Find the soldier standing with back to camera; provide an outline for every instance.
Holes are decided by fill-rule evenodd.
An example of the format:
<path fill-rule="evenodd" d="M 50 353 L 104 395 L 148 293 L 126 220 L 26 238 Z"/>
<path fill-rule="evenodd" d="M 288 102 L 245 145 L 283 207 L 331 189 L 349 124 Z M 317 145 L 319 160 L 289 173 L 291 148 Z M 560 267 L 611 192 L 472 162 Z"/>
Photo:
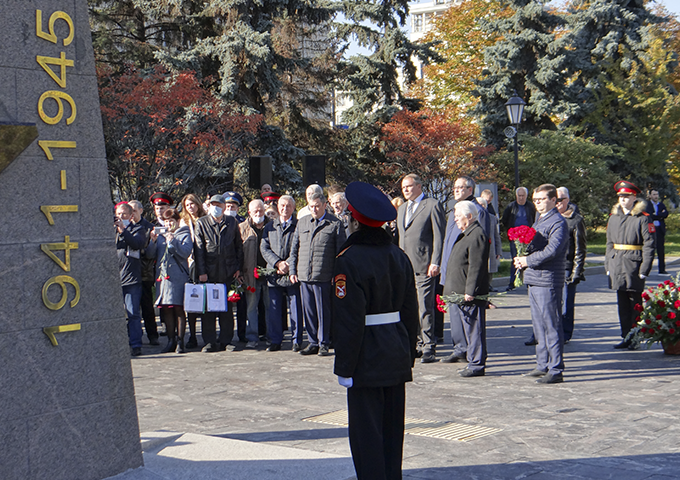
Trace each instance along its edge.
<path fill-rule="evenodd" d="M 395 210 L 385 195 L 375 187 L 361 182 L 354 182 L 347 186 L 346 195 L 351 213 L 347 222 L 351 235 L 336 258 L 333 274 L 333 334 L 336 355 L 334 371 L 341 385 L 347 387 L 350 447 L 358 480 L 374 480 L 401 479 L 405 406 L 405 383 L 412 380 L 412 368 L 415 361 L 417 336 L 420 325 L 418 304 L 413 269 L 407 255 L 392 243 L 390 234 L 380 227 L 397 216 Z"/>

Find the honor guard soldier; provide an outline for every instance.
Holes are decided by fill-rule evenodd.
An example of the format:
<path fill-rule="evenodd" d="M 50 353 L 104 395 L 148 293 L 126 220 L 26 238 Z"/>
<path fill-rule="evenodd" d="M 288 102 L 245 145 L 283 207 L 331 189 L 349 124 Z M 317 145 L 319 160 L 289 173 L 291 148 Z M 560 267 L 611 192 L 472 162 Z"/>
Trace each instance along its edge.
<path fill-rule="evenodd" d="M 605 263 L 610 288 L 617 291 L 618 313 L 623 341 L 613 347 L 619 349 L 631 348 L 631 341 L 625 338 L 635 324 L 636 313 L 634 306 L 643 302 L 641 296 L 645 286 L 645 280 L 651 271 L 655 248 L 653 226 L 649 224 L 645 201 L 636 197 L 642 191 L 632 183 L 627 181 L 619 181 L 614 185 L 619 200 L 612 210 L 607 227 L 607 237 Z"/>
<path fill-rule="evenodd" d="M 395 219 L 397 213 L 386 196 L 377 188 L 361 182 L 352 182 L 345 191 L 349 206 L 350 215 L 348 226 L 351 234 L 336 259 L 333 275 L 333 337 L 336 355 L 334 371 L 341 385 L 347 387 L 350 447 L 358 480 L 401 479 L 405 404 L 405 382 L 412 381 L 412 369 L 416 356 L 416 345 L 419 326 L 419 313 L 413 268 L 409 259 L 403 251 L 393 244 L 389 233 L 381 228 L 384 223 Z"/>

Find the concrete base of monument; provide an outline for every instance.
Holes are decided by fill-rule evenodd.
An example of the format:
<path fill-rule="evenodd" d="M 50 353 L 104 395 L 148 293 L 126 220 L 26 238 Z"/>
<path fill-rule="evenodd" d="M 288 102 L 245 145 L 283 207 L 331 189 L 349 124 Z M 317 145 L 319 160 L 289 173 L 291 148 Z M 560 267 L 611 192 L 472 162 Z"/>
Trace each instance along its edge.
<path fill-rule="evenodd" d="M 250 480 L 254 478 L 262 480 L 294 479 L 299 480 L 347 480 L 355 478 L 354 469 L 351 457 L 295 448 L 273 445 L 269 443 L 245 441 L 206 435 L 161 431 L 140 434 L 141 438 L 145 466 L 110 478 L 108 480 L 183 480 L 191 479 L 210 480 Z"/>

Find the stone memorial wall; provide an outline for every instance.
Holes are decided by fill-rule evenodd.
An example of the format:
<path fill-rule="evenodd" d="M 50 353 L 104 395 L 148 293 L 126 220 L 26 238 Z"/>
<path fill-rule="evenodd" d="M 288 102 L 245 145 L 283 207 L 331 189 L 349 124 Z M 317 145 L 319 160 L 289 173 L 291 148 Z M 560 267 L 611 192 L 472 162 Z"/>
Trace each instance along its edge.
<path fill-rule="evenodd" d="M 143 465 L 127 334 L 115 249 L 112 209 L 86 0 L 1 0 L 0 5 L 0 355 L 2 359 L 2 387 L 0 391 L 0 478 L 7 480 L 47 479 L 52 480 L 101 479 Z"/>

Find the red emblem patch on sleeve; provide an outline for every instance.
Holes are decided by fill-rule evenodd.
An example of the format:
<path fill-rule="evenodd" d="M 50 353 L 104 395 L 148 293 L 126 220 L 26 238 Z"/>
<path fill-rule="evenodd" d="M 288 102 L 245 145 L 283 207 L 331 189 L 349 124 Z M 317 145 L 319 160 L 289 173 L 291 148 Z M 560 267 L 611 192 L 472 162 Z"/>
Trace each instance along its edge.
<path fill-rule="evenodd" d="M 346 291 L 346 277 L 343 273 L 335 276 L 334 280 L 335 286 L 335 293 L 336 297 L 341 299 L 345 297 L 347 292 Z"/>

